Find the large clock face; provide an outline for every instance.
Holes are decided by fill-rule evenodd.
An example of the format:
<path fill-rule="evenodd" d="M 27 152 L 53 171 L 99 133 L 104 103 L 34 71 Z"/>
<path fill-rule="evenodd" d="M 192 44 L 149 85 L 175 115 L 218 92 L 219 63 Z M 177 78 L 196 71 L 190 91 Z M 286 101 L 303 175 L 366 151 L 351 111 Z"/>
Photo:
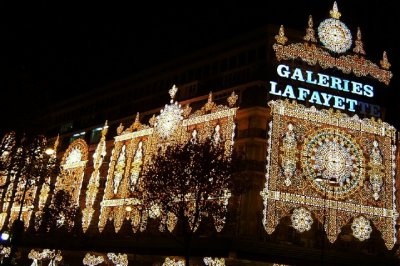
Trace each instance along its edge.
<path fill-rule="evenodd" d="M 337 19 L 330 18 L 321 22 L 318 28 L 318 36 L 323 45 L 328 49 L 336 53 L 343 53 L 347 51 L 351 47 L 352 43 L 352 36 L 350 31 L 344 23 Z"/>
<path fill-rule="evenodd" d="M 330 198 L 345 198 L 357 190 L 362 186 L 364 178 L 364 157 L 362 151 L 356 141 L 349 135 L 337 129 L 327 128 L 318 130 L 306 138 L 302 153 L 302 164 L 306 176 L 311 182 L 315 189 Z"/>

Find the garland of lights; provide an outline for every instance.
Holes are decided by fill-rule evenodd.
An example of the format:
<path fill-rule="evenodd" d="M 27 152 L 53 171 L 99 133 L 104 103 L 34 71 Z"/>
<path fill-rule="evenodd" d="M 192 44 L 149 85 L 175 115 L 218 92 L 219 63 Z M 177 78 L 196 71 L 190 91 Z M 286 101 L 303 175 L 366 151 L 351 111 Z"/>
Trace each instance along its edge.
<path fill-rule="evenodd" d="M 235 105 L 238 97 L 234 92 L 227 98 L 228 106 L 216 105 L 212 99 L 212 92 L 208 96 L 208 100 L 202 108 L 192 113 L 188 105 L 183 109 L 176 103 L 171 103 L 178 89 L 174 85 L 170 91 L 171 101 L 170 109 L 164 109 L 158 117 L 153 116 L 150 120 L 149 125 L 142 125 L 139 120 L 139 114 L 136 115 L 134 123 L 126 130 L 121 124 L 117 130 L 118 136 L 115 137 L 115 141 L 111 156 L 104 195 L 102 202 L 98 227 L 100 232 L 104 229 L 107 220 L 113 220 L 115 233 L 119 231 L 125 219 L 130 220 L 134 233 L 138 230 L 142 231 L 146 229 L 148 217 L 155 218 L 161 218 L 159 229 L 173 231 L 178 219 L 171 213 L 167 213 L 154 206 L 151 211 L 143 210 L 140 202 L 134 194 L 141 191 L 140 177 L 143 165 L 147 164 L 153 155 L 157 152 L 159 147 L 165 147 L 170 142 L 184 143 L 188 141 L 201 141 L 210 137 L 216 142 L 223 141 L 227 157 L 232 152 L 234 128 L 234 119 L 237 109 Z M 209 199 L 218 201 L 222 208 L 226 209 L 231 193 L 227 190 L 220 199 Z M 225 217 L 213 216 L 216 230 L 221 231 L 225 223 Z M 200 224 L 191 224 L 192 228 L 196 229 Z"/>
<path fill-rule="evenodd" d="M 29 187 L 25 193 L 26 197 L 23 204 L 22 208 L 21 207 L 21 201 L 23 196 L 25 184 L 25 181 L 22 179 L 18 182 L 17 187 L 17 191 L 12 202 L 12 205 L 10 215 L 9 224 L 13 224 L 14 221 L 18 219 L 20 209 L 22 209 L 21 218 L 24 223 L 24 227 L 26 230 L 29 226 L 30 219 L 32 215 L 34 206 L 33 205 L 34 201 L 34 197 L 38 188 L 36 185 Z"/>
<path fill-rule="evenodd" d="M 102 136 L 93 155 L 94 165 L 94 170 L 89 180 L 89 183 L 86 192 L 86 205 L 82 212 L 83 215 L 82 220 L 82 224 L 83 232 L 86 232 L 91 222 L 94 211 L 95 211 L 93 207 L 94 203 L 98 190 L 100 178 L 100 168 L 102 164 L 104 158 L 106 154 L 106 144 L 105 139 L 108 129 L 107 120 L 101 132 Z"/>
<path fill-rule="evenodd" d="M 2 203 L 0 210 L 0 230 L 4 226 L 7 215 L 8 208 L 10 203 L 12 202 L 11 197 L 15 182 L 10 182 L 6 189 L 2 189 L 0 193 L 1 197 L 3 198 Z M 15 138 L 15 132 L 9 132 L 2 139 L 1 143 L 4 148 L 3 152 L 0 156 L 0 161 L 6 165 L 10 162 L 11 157 L 10 155 L 12 150 L 16 143 Z M 0 173 L 0 179 L 3 186 L 7 181 L 7 173 Z M 10 180 L 15 180 L 15 176 L 10 172 Z"/>
<path fill-rule="evenodd" d="M 53 265 L 55 261 L 60 262 L 63 258 L 60 250 L 56 250 L 44 249 L 41 251 L 35 250 L 37 249 L 33 249 L 29 252 L 28 257 L 28 258 L 33 260 L 33 265 L 38 265 L 38 261 L 45 260 L 50 260 L 50 264 L 48 265 Z"/>
<path fill-rule="evenodd" d="M 386 246 L 391 249 L 396 241 L 396 231 L 395 226 L 398 215 L 395 202 L 395 140 L 396 130 L 388 124 L 380 120 L 370 119 L 360 119 L 355 114 L 352 118 L 343 113 L 330 110 L 318 110 L 314 107 L 308 108 L 300 104 L 279 100 L 269 102 L 273 118 L 269 128 L 267 151 L 267 168 L 265 186 L 261 194 L 264 203 L 263 224 L 267 233 L 272 234 L 282 217 L 291 215 L 292 224 L 294 228 L 300 232 L 306 231 L 311 225 L 312 219 L 308 212 L 312 213 L 318 221 L 325 224 L 325 229 L 329 241 L 334 242 L 342 227 L 349 223 L 354 218 L 352 226 L 354 236 L 362 241 L 368 238 L 370 231 L 368 226 L 371 222 L 381 233 Z M 284 160 L 271 160 L 280 157 L 284 152 L 285 138 L 291 130 L 291 126 L 298 140 L 297 153 L 292 153 L 292 157 L 300 158 L 301 165 L 291 179 L 291 185 L 287 186 L 285 182 Z"/>
<path fill-rule="evenodd" d="M 7 216 L 7 212 L 11 203 L 11 207 L 9 220 L 9 224 L 13 224 L 16 219 L 21 219 L 24 223 L 24 228 L 27 229 L 29 225 L 31 217 L 33 213 L 35 199 L 38 186 L 33 180 L 28 182 L 27 187 L 24 178 L 17 177 L 17 173 L 15 171 L 11 170 L 10 174 L 0 173 L 0 181 L 4 186 L 8 175 L 10 184 L 1 192 L 3 200 L 2 201 L 2 205 L 0 209 L 0 228 L 4 227 L 5 220 Z M 15 139 L 15 133 L 12 132 L 5 135 L 2 141 L 3 152 L 0 156 L 0 161 L 6 165 L 11 162 L 11 152 L 16 142 Z M 40 166 L 50 169 L 55 161 L 58 142 L 58 136 L 54 144 L 53 154 L 49 155 L 47 162 L 44 161 L 46 156 L 44 150 L 38 149 L 35 150 L 33 155 L 36 160 L 41 160 L 44 165 Z M 38 203 L 38 209 L 35 215 L 39 217 L 45 201 L 47 199 L 49 188 L 49 176 L 44 176 L 44 181 L 41 188 Z M 18 157 L 24 160 L 29 157 L 22 157 L 24 152 L 22 146 L 15 151 L 14 157 Z M 14 189 L 16 190 L 13 200 L 12 197 Z M 22 197 L 25 196 L 24 202 L 22 203 Z M 17 183 L 14 180 L 19 179 Z M 29 165 L 31 162 L 26 161 Z"/>

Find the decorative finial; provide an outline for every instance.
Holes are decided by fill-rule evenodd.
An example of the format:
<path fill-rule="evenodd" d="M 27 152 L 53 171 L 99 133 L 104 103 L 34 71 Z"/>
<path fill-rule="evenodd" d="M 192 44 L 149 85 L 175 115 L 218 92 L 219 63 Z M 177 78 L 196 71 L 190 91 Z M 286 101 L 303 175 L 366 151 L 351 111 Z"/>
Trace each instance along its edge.
<path fill-rule="evenodd" d="M 284 31 L 284 27 L 285 26 L 281 25 L 279 30 L 279 34 L 275 36 L 275 38 L 278 44 L 285 45 L 285 43 L 286 43 L 288 39 L 285 35 Z"/>
<path fill-rule="evenodd" d="M 329 12 L 331 17 L 336 19 L 340 19 L 341 14 L 338 9 L 336 1 L 335 1 L 333 5 L 333 9 Z"/>
<path fill-rule="evenodd" d="M 188 105 L 190 104 L 186 104 L 186 105 L 183 110 L 183 117 L 186 118 L 189 116 L 192 110 L 192 108 Z"/>
<path fill-rule="evenodd" d="M 380 59 L 380 64 L 383 69 L 389 70 L 389 69 L 391 65 L 388 60 L 387 55 L 385 50 L 383 53 L 383 57 L 381 61 Z"/>
<path fill-rule="evenodd" d="M 210 111 L 214 108 L 215 104 L 213 101 L 212 96 L 212 92 L 210 92 L 208 97 L 208 101 L 207 102 L 204 106 L 205 111 Z"/>
<path fill-rule="evenodd" d="M 307 41 L 313 42 L 317 42 L 316 38 L 315 37 L 315 32 L 313 28 L 313 22 L 312 15 L 309 15 L 308 24 L 308 28 L 306 30 L 306 35 L 304 36 L 304 40 Z"/>
<path fill-rule="evenodd" d="M 58 145 L 59 145 L 59 134 L 58 134 L 53 147 L 54 153 L 56 153 Z"/>
<path fill-rule="evenodd" d="M 130 127 L 130 131 L 131 129 L 132 131 L 138 129 L 140 129 L 141 125 L 139 118 L 140 117 L 139 112 L 137 112 L 134 122 Z"/>
<path fill-rule="evenodd" d="M 234 91 L 233 91 L 231 95 L 229 96 L 227 100 L 230 107 L 233 107 L 235 104 L 238 98 L 238 94 L 237 96 Z"/>
<path fill-rule="evenodd" d="M 357 29 L 357 38 L 355 42 L 355 46 L 353 50 L 355 53 L 365 55 L 365 52 L 363 47 L 363 43 L 361 39 L 361 31 L 359 27 Z"/>
<path fill-rule="evenodd" d="M 103 139 L 101 140 L 104 140 L 108 130 L 108 120 L 106 120 L 101 133 L 102 134 L 101 138 Z"/>
<path fill-rule="evenodd" d="M 123 132 L 124 126 L 122 124 L 121 122 L 117 129 L 117 134 L 119 135 Z"/>
<path fill-rule="evenodd" d="M 178 89 L 175 85 L 175 83 L 172 88 L 169 90 L 169 94 L 172 100 L 173 100 L 175 96 Z"/>
<path fill-rule="evenodd" d="M 149 125 L 153 127 L 154 126 L 156 122 L 156 117 L 154 113 L 153 115 L 149 120 Z"/>

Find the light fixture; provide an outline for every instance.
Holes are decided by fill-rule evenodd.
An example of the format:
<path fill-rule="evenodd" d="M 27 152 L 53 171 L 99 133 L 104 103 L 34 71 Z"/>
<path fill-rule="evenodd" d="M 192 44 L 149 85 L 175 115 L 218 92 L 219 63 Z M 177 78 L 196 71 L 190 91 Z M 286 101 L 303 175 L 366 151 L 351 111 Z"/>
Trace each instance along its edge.
<path fill-rule="evenodd" d="M 10 233 L 7 231 L 3 231 L 1 234 L 1 240 L 5 241 L 9 240 L 10 236 Z"/>

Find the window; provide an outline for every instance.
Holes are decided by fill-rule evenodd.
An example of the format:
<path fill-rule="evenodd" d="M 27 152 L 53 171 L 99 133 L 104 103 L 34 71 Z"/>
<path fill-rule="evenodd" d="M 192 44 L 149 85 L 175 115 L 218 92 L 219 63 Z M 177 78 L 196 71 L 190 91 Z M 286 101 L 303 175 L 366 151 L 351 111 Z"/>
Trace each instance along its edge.
<path fill-rule="evenodd" d="M 101 132 L 103 128 L 101 127 L 97 127 L 99 128 L 96 128 L 91 131 L 90 140 L 90 144 L 98 143 L 100 140 L 101 136 Z"/>
<path fill-rule="evenodd" d="M 81 133 L 76 133 L 69 139 L 69 143 L 71 143 L 75 140 L 79 138 L 84 138 L 85 136 L 85 132 L 79 132 Z"/>
<path fill-rule="evenodd" d="M 65 124 L 61 125 L 59 132 L 60 130 L 60 133 L 64 133 L 69 131 L 73 129 L 73 122 L 66 122 L 68 123 L 63 123 Z"/>

